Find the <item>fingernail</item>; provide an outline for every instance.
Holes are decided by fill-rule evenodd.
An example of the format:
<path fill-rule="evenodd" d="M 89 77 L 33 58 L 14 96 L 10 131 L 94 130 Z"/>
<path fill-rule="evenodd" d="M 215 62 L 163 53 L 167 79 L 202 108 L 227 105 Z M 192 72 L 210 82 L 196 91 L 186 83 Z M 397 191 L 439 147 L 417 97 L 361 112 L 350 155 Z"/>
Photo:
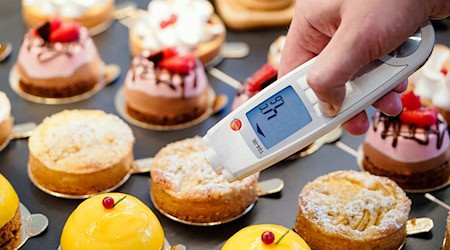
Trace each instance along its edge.
<path fill-rule="evenodd" d="M 338 108 L 328 103 L 323 102 L 319 100 L 319 106 L 324 115 L 329 116 L 327 117 L 332 117 L 336 116 L 339 110 Z"/>

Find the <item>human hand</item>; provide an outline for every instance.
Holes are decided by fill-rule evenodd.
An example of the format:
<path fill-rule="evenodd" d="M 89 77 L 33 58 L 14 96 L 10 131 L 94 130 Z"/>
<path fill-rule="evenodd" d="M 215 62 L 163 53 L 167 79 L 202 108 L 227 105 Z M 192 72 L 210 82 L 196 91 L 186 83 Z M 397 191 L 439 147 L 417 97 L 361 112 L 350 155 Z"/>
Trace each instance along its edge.
<path fill-rule="evenodd" d="M 307 78 L 308 84 L 318 97 L 322 112 L 328 116 L 333 116 L 338 113 L 345 96 L 345 84 L 361 67 L 393 50 L 401 44 L 420 27 L 423 22 L 431 17 L 436 18 L 441 18 L 450 14 L 450 0 L 394 0 L 297 0 L 295 14 L 288 33 L 279 69 L 279 76 L 283 75 L 317 55 L 317 59 L 310 69 Z M 372 105 L 387 115 L 396 115 L 403 109 L 398 95 L 408 87 L 406 81 Z M 350 134 L 361 134 L 367 131 L 369 124 L 367 114 L 363 111 L 342 125 Z"/>

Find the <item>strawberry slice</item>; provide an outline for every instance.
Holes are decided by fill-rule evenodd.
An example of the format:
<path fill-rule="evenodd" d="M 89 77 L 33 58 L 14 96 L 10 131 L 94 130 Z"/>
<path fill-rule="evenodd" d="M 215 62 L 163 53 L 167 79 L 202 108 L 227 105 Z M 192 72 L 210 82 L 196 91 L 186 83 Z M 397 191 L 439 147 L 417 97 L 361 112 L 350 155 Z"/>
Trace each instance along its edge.
<path fill-rule="evenodd" d="M 54 32 L 55 31 L 61 27 L 62 21 L 60 19 L 56 18 L 53 19 L 49 21 L 50 25 L 50 32 Z"/>
<path fill-rule="evenodd" d="M 409 110 L 415 110 L 420 108 L 421 106 L 420 97 L 416 95 L 415 95 L 413 91 L 408 91 L 401 95 L 401 101 L 403 106 Z"/>
<path fill-rule="evenodd" d="M 169 47 L 164 49 L 163 48 L 162 54 L 163 52 L 163 57 L 164 59 L 172 57 L 178 55 L 178 52 L 176 48 L 174 47 Z"/>
<path fill-rule="evenodd" d="M 260 91 L 263 87 L 262 87 L 268 80 L 272 79 L 277 76 L 277 71 L 272 65 L 267 63 L 246 80 L 246 82 L 248 85 L 248 91 L 251 92 L 256 92 Z"/>
<path fill-rule="evenodd" d="M 164 60 L 160 61 L 159 66 L 173 72 L 184 74 L 186 74 L 190 72 L 195 66 L 195 56 L 191 54 L 180 56 L 175 56 L 163 59 Z"/>
<path fill-rule="evenodd" d="M 405 123 L 408 124 L 412 124 L 416 125 L 420 127 L 427 127 L 432 125 L 436 123 L 438 114 L 438 111 L 433 107 L 429 108 L 422 108 L 414 110 L 409 110 L 405 108 L 403 110 L 401 114 L 400 115 L 400 120 Z"/>
<path fill-rule="evenodd" d="M 81 25 L 75 22 L 68 22 L 66 23 L 62 23 L 61 26 L 50 34 L 50 42 L 54 43 L 57 42 L 73 42 L 79 40 L 80 30 Z"/>

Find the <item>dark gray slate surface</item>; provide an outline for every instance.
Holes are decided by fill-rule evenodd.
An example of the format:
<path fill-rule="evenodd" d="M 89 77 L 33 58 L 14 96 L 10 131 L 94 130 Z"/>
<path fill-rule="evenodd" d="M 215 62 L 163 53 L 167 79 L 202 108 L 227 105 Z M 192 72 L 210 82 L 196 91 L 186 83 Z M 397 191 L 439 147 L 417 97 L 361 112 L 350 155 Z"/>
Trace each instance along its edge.
<path fill-rule="evenodd" d="M 183 225 L 172 221 L 156 212 L 164 228 L 167 237 L 170 242 L 185 244 L 189 249 L 202 250 L 214 249 L 238 230 L 250 224 L 274 223 L 293 228 L 297 210 L 297 196 L 302 187 L 309 181 L 329 172 L 342 169 L 358 169 L 354 158 L 333 145 L 327 145 L 315 154 L 300 160 L 280 163 L 265 171 L 261 175 L 262 180 L 274 177 L 282 178 L 286 184 L 280 199 L 261 198 L 250 213 L 236 221 L 224 225 L 212 227 L 198 227 Z M 11 182 L 20 196 L 21 202 L 25 204 L 32 213 L 44 213 L 50 218 L 50 224 L 47 231 L 40 236 L 29 240 L 23 249 L 57 249 L 60 235 L 66 219 L 73 210 L 81 201 L 60 199 L 48 195 L 35 188 L 29 180 L 26 171 L 28 152 L 26 139 L 12 142 L 4 151 L 0 152 L 0 173 L 4 174 Z M 106 88 L 92 98 L 75 104 L 56 106 L 49 106 L 32 103 L 19 98 L 10 88 L 8 82 L 8 74 L 17 57 L 19 46 L 25 31 L 20 12 L 20 1 L 0 0 L 0 41 L 11 41 L 15 46 L 10 58 L 0 64 L 0 90 L 7 93 L 13 104 L 13 113 L 17 123 L 33 121 L 39 123 L 45 117 L 61 110 L 78 108 L 91 109 L 100 109 L 117 114 L 114 108 L 114 96 L 125 78 L 123 73 L 116 83 Z M 285 32 L 286 28 L 241 32 L 229 31 L 227 41 L 245 41 L 251 45 L 251 53 L 247 58 L 239 60 L 225 60 L 218 68 L 238 79 L 245 79 L 265 62 L 268 47 L 272 40 Z M 151 131 L 131 126 L 137 139 L 135 147 L 135 158 L 152 156 L 167 143 L 197 135 L 202 135 L 229 110 L 229 105 L 224 113 L 215 116 L 192 128 L 171 132 L 161 132 Z M 428 202 L 419 194 L 408 194 L 413 201 L 410 218 L 428 216 L 434 219 L 435 226 L 431 233 L 420 238 L 408 238 L 405 249 L 440 249 L 443 238 L 447 213 L 444 209 Z M 108 31 L 95 37 L 100 53 L 106 62 L 119 64 L 124 72 L 127 68 L 130 60 L 128 49 L 128 29 L 116 22 Z M 133 194 L 155 211 L 149 197 L 149 177 L 145 175 L 132 176 L 128 182 L 117 191 Z M 232 99 L 235 93 L 231 87 L 213 78 L 209 78 L 217 93 L 225 93 Z M 437 34 L 437 42 L 450 45 L 449 20 L 446 20 L 447 29 L 440 29 Z M 363 138 L 344 134 L 342 141 L 356 149 Z M 432 193 L 438 197 L 450 202 L 450 188 Z M 147 1 L 139 1 L 139 6 L 144 9 Z"/>

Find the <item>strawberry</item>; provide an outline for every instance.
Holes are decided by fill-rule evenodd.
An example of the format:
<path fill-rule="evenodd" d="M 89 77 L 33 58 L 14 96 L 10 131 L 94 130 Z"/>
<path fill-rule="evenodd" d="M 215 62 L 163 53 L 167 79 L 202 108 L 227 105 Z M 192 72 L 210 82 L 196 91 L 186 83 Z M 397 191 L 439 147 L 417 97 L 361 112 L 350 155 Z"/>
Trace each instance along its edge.
<path fill-rule="evenodd" d="M 404 107 L 409 110 L 416 110 L 420 108 L 421 106 L 420 97 L 416 95 L 415 95 L 413 91 L 409 91 L 401 95 L 401 101 Z"/>
<path fill-rule="evenodd" d="M 56 18 L 53 19 L 49 21 L 50 25 L 50 31 L 53 32 L 60 28 L 62 23 L 60 19 Z"/>
<path fill-rule="evenodd" d="M 442 68 L 440 72 L 445 76 L 448 74 L 448 70 L 446 68 Z"/>
<path fill-rule="evenodd" d="M 159 66 L 162 68 L 164 68 L 177 73 L 186 74 L 195 67 L 195 56 L 191 54 L 180 56 L 175 56 L 163 59 L 164 60 L 160 61 Z"/>
<path fill-rule="evenodd" d="M 160 28 L 163 29 L 164 29 L 169 26 L 175 23 L 176 23 L 177 19 L 177 16 L 174 14 L 172 14 L 169 18 L 168 20 L 164 20 L 160 22 Z"/>
<path fill-rule="evenodd" d="M 400 115 L 400 120 L 403 122 L 407 124 L 412 124 L 416 125 L 420 127 L 427 127 L 432 125 L 436 123 L 438 114 L 438 111 L 434 108 L 422 108 L 414 110 L 408 110 L 405 107 Z"/>
<path fill-rule="evenodd" d="M 257 92 L 261 90 L 263 85 L 269 80 L 277 76 L 277 71 L 273 66 L 269 64 L 265 64 L 265 65 L 248 78 L 246 81 L 248 84 L 248 91 L 251 92 Z"/>
<path fill-rule="evenodd" d="M 75 22 L 68 22 L 66 23 L 62 23 L 59 29 L 57 29 L 50 34 L 50 42 L 54 43 L 57 42 L 73 42 L 78 40 L 79 39 L 80 29 L 80 24 L 79 24 Z"/>
<path fill-rule="evenodd" d="M 165 59 L 178 55 L 178 52 L 175 47 L 169 47 L 164 49 L 163 48 L 162 54 L 163 52 L 163 58 Z"/>

